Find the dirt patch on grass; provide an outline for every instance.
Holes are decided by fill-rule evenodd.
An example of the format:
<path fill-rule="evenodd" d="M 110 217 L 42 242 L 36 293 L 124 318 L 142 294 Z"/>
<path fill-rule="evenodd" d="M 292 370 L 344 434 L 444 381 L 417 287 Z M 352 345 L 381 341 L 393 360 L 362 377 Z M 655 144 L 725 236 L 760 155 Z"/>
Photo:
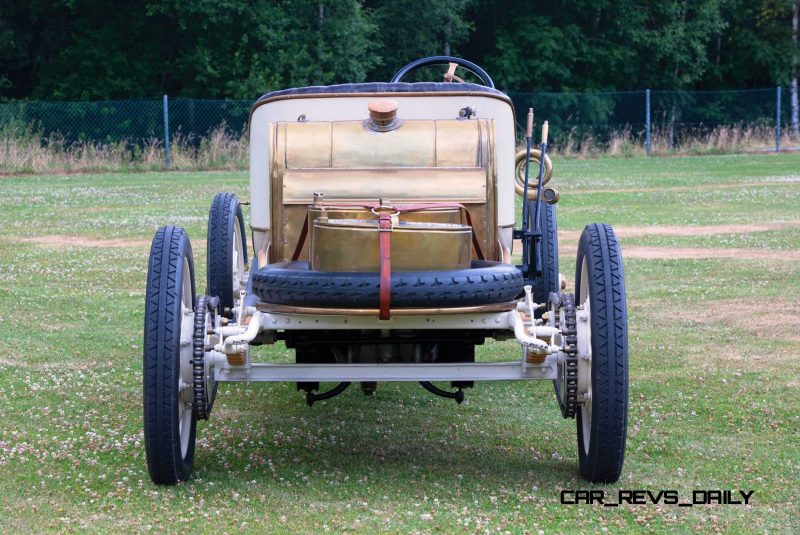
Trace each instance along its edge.
<path fill-rule="evenodd" d="M 150 247 L 152 241 L 148 239 L 116 238 L 112 239 L 95 238 L 77 235 L 46 235 L 44 236 L 24 237 L 2 238 L 5 242 L 18 242 L 27 243 L 54 248 L 70 248 L 74 247 L 85 248 L 115 248 L 138 247 Z M 192 240 L 193 248 L 205 248 L 206 244 L 206 239 Z"/>
<path fill-rule="evenodd" d="M 796 261 L 800 260 L 800 251 L 783 251 L 737 248 L 726 249 L 718 248 L 694 248 L 672 247 L 650 247 L 632 246 L 623 248 L 623 257 L 627 258 L 650 259 L 731 259 L 760 260 L 783 260 Z"/>
<path fill-rule="evenodd" d="M 743 260 L 792 261 L 800 261 L 800 251 L 786 251 L 739 248 L 707 248 L 673 247 L 622 246 L 622 256 L 626 259 L 668 260 L 681 259 L 720 259 Z M 573 245 L 559 246 L 559 256 L 567 258 L 574 258 L 578 249 Z M 521 244 L 515 244 L 515 251 L 521 251 Z"/>
<path fill-rule="evenodd" d="M 588 188 L 569 190 L 569 193 L 582 194 L 607 193 L 650 193 L 673 192 L 681 192 L 714 189 L 742 189 L 786 185 L 800 182 L 800 176 L 787 176 L 780 180 L 775 180 L 756 182 L 714 183 L 693 185 L 694 186 L 672 186 L 666 187 L 662 186 L 644 187 L 618 188 Z"/>
<path fill-rule="evenodd" d="M 748 333 L 774 333 L 783 339 L 790 338 L 794 341 L 800 341 L 800 330 L 798 330 L 798 318 L 800 318 L 800 301 L 777 299 L 762 300 L 754 301 L 736 299 L 715 301 L 711 306 L 702 306 L 692 312 L 692 317 L 699 323 L 721 322 L 738 325 Z"/>
<path fill-rule="evenodd" d="M 662 300 L 637 302 L 637 312 L 652 321 L 662 325 L 674 325 L 676 331 L 696 329 L 710 329 L 715 335 L 708 337 L 714 341 L 698 346 L 705 362 L 712 362 L 717 368 L 744 367 L 753 370 L 762 371 L 778 369 L 787 369 L 786 366 L 797 365 L 797 357 L 800 346 L 800 333 L 797 326 L 797 319 L 800 315 L 800 302 L 786 299 L 753 300 L 727 299 L 706 303 L 682 304 L 678 318 L 674 308 L 665 306 Z M 759 340 L 777 340 L 790 344 L 782 348 L 769 350 L 759 346 Z M 740 332 L 740 336 L 729 338 L 720 336 L 719 328 L 727 330 L 730 326 Z"/>
<path fill-rule="evenodd" d="M 110 248 L 127 247 L 149 247 L 152 240 L 130 239 L 104 239 L 75 235 L 44 235 L 46 236 L 24 237 L 16 238 L 7 241 L 16 241 L 57 248 L 82 247 Z"/>
<path fill-rule="evenodd" d="M 786 222 L 775 222 L 740 224 L 733 224 L 694 226 L 679 226 L 675 225 L 655 226 L 626 226 L 614 227 L 615 232 L 619 238 L 629 238 L 647 236 L 702 236 L 709 235 L 742 234 L 780 230 L 791 228 L 800 227 L 800 221 L 788 221 Z M 580 237 L 581 231 L 569 230 L 561 230 L 558 237 L 567 241 L 577 241 Z"/>

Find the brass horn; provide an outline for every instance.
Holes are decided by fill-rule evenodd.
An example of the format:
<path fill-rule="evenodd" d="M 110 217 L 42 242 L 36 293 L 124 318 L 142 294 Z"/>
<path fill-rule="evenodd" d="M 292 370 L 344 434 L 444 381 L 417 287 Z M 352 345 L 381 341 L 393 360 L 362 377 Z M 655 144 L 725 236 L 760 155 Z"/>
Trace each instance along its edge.
<path fill-rule="evenodd" d="M 526 150 L 521 150 L 516 154 L 515 161 L 515 190 L 518 195 L 523 196 Z M 533 175 L 529 177 L 528 192 L 527 198 L 530 200 L 535 200 L 538 183 L 538 179 Z M 545 155 L 545 167 L 543 179 L 543 185 L 548 183 L 552 176 L 553 170 L 553 165 L 551 160 L 548 155 Z M 532 149 L 530 155 L 531 168 L 538 169 L 542 152 L 538 149 Z"/>

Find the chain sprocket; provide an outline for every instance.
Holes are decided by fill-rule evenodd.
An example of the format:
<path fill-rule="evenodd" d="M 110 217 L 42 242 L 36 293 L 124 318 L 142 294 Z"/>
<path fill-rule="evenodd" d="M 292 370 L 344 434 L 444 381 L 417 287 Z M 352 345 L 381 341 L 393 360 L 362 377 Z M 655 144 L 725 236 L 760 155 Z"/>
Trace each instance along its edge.
<path fill-rule="evenodd" d="M 558 293 L 552 292 L 550 296 L 549 303 L 550 312 L 553 316 L 553 325 L 561 328 L 562 340 L 562 351 L 565 357 L 563 364 L 559 363 L 558 368 L 558 378 L 554 380 L 555 391 L 563 418 L 575 418 L 578 404 L 578 361 L 577 334 L 577 316 L 574 295 L 569 293 Z"/>
<path fill-rule="evenodd" d="M 207 296 L 199 296 L 197 300 L 195 309 L 193 335 L 193 356 L 192 360 L 193 376 L 194 410 L 197 419 L 208 420 L 216 396 L 217 382 L 209 378 L 207 374 L 205 359 L 206 344 L 208 329 L 214 326 L 218 312 L 218 299 Z"/>

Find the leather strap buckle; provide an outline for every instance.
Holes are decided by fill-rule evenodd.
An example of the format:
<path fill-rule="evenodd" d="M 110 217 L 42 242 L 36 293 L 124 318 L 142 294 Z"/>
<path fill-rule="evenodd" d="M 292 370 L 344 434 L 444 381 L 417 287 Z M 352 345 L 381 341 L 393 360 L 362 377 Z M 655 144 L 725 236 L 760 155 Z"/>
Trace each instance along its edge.
<path fill-rule="evenodd" d="M 382 205 L 375 207 L 371 208 L 371 213 L 379 217 L 383 217 L 384 214 L 388 214 L 390 217 L 399 216 L 401 212 L 393 206 L 389 205 Z"/>

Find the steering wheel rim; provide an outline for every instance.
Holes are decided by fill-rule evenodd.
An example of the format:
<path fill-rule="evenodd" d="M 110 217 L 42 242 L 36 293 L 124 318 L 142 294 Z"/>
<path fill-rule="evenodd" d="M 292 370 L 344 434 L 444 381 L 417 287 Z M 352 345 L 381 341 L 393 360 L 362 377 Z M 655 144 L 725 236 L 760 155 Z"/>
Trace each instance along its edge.
<path fill-rule="evenodd" d="M 404 76 L 417 69 L 426 66 L 440 64 L 455 63 L 464 68 L 470 71 L 479 77 L 485 86 L 494 89 L 495 85 L 491 78 L 485 70 L 476 64 L 464 59 L 450 56 L 433 56 L 422 58 L 414 61 L 406 65 L 396 72 L 390 81 L 391 83 L 400 82 Z"/>

